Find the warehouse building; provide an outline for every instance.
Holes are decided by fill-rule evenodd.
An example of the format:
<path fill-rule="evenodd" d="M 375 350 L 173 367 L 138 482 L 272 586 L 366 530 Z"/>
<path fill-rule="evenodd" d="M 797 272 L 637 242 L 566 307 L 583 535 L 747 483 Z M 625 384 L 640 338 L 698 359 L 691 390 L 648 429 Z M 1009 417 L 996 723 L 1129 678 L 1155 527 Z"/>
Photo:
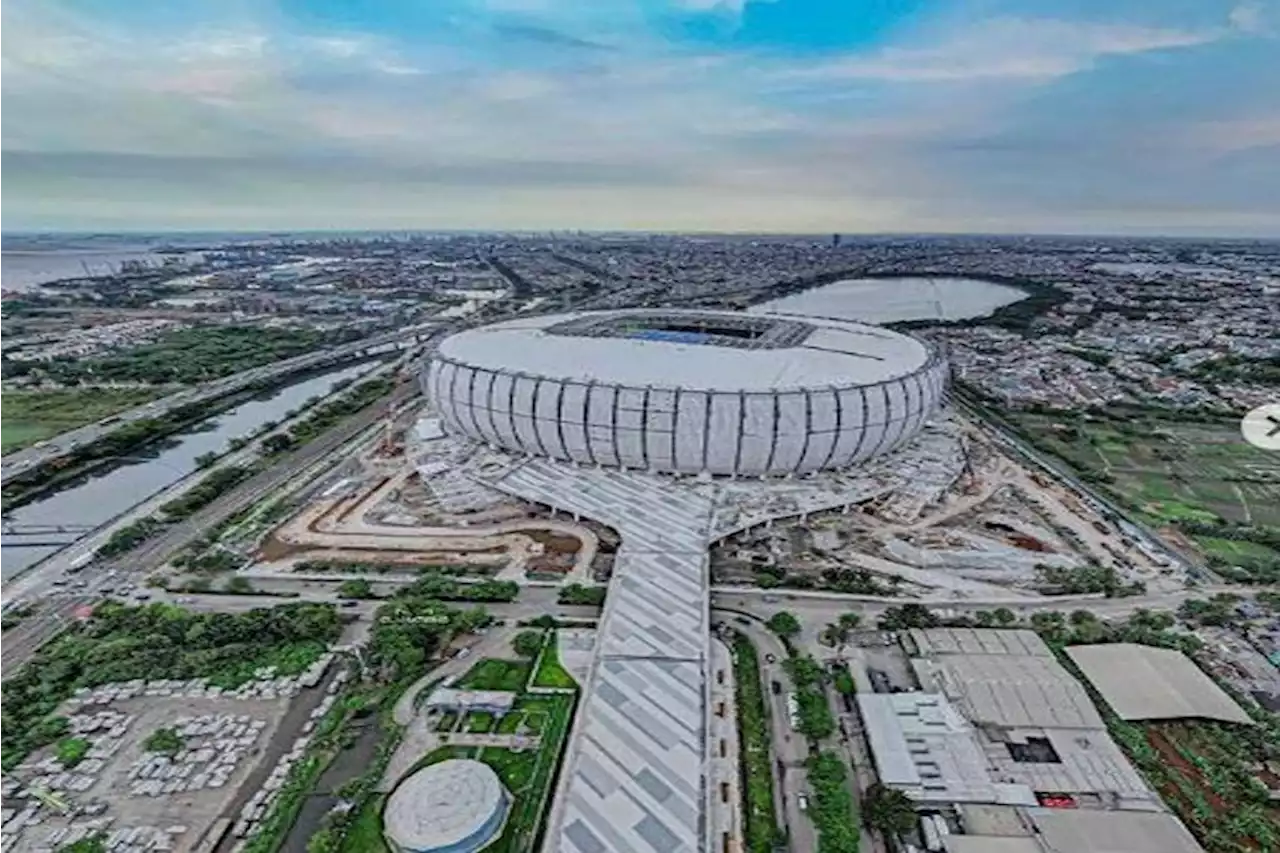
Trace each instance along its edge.
<path fill-rule="evenodd" d="M 1250 725 L 1252 720 L 1240 706 L 1190 659 L 1180 651 L 1130 643 L 1073 646 L 1066 649 L 1068 655 L 1122 720 L 1157 720 L 1193 718 Z"/>
<path fill-rule="evenodd" d="M 1039 637 L 1029 630 L 949 628 L 907 631 L 900 637 L 919 691 L 857 694 L 857 701 L 878 777 L 883 784 L 906 792 L 920 811 L 920 837 L 927 850 L 951 853 L 1204 853 L 1191 834 L 1163 805 L 1109 735 L 1085 688 L 1062 666 Z"/>

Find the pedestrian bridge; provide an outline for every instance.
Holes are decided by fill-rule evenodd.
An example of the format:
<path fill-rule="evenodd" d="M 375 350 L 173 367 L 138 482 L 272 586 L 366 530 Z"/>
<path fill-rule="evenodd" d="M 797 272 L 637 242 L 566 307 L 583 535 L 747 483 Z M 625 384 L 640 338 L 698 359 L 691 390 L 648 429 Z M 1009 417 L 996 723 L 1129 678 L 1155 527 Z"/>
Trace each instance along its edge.
<path fill-rule="evenodd" d="M 0 526 L 0 547 L 7 548 L 64 546 L 72 543 L 95 528 L 85 525 L 22 524 L 6 520 Z"/>

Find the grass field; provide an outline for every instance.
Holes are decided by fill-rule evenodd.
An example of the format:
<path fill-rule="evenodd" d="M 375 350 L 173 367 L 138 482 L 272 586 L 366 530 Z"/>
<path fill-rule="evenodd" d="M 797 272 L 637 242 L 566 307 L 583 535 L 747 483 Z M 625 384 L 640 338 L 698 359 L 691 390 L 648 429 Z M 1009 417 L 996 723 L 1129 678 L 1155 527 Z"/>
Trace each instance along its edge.
<path fill-rule="evenodd" d="M 523 691 L 531 673 L 532 666 L 530 662 L 488 658 L 478 662 L 454 685 L 459 689 L 482 690 L 491 690 L 517 692 Z"/>
<path fill-rule="evenodd" d="M 71 389 L 51 391 L 5 391 L 3 398 L 3 416 L 0 420 L 0 441 L 2 452 L 6 454 L 78 427 L 86 425 L 150 401 L 165 393 L 167 389 L 122 388 L 118 389 Z"/>
<path fill-rule="evenodd" d="M 1252 447 L 1243 441 L 1235 423 L 1203 423 L 1150 418 L 1121 421 L 1068 419 L 1034 414 L 1012 414 L 1012 419 L 1040 445 L 1083 471 L 1110 478 L 1108 485 L 1155 525 L 1180 520 L 1212 522 L 1219 517 L 1227 521 L 1270 526 L 1280 525 L 1280 455 Z"/>
<path fill-rule="evenodd" d="M 557 639 L 556 634 L 552 632 L 546 643 L 539 659 L 532 683 L 533 686 L 553 688 L 572 688 L 577 686 L 576 682 L 570 673 L 564 669 L 559 660 Z"/>
<path fill-rule="evenodd" d="M 1243 564 L 1254 562 L 1280 559 L 1280 553 L 1264 544 L 1211 537 L 1197 537 L 1197 541 L 1207 552 L 1216 554 L 1228 560 Z"/>
<path fill-rule="evenodd" d="M 386 799 L 385 795 L 375 794 L 367 799 L 354 819 L 343 841 L 341 849 L 342 853 L 388 853 L 389 849 L 384 840 L 382 814 Z"/>

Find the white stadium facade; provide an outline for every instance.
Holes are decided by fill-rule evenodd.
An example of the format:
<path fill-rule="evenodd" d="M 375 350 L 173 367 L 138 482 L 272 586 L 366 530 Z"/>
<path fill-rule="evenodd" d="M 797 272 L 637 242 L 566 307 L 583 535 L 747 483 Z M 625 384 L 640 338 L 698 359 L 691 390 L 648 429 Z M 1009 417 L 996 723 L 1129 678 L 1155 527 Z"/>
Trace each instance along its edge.
<path fill-rule="evenodd" d="M 512 452 L 583 464 L 663 473 L 750 476 L 780 476 L 846 467 L 893 450 L 916 435 L 943 400 L 948 372 L 947 362 L 932 345 L 880 327 L 842 320 L 790 315 L 693 310 L 633 309 L 522 318 L 464 331 L 443 340 L 434 352 L 425 378 L 427 394 L 449 432 Z"/>

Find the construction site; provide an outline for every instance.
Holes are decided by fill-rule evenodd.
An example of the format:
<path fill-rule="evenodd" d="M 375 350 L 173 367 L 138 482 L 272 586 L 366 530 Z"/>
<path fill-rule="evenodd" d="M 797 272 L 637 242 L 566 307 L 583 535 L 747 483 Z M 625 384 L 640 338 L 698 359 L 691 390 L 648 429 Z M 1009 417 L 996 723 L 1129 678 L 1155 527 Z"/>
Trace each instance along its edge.
<path fill-rule="evenodd" d="M 433 569 L 459 576 L 520 582 L 587 583 L 606 580 L 618 539 L 611 529 L 584 519 L 573 519 L 486 487 L 468 474 L 482 448 L 461 445 L 446 438 L 432 417 L 422 417 L 416 406 L 394 413 L 338 463 L 224 531 L 213 549 L 238 554 L 239 574 L 252 579 L 322 574 L 334 580 L 375 572 L 390 580 Z"/>
<path fill-rule="evenodd" d="M 1087 591 L 1062 582 L 1088 570 L 1113 579 L 1115 584 L 1141 584 L 1152 591 L 1181 589 L 1183 580 L 1161 555 L 1147 552 L 1115 524 L 1064 487 L 1009 456 L 983 432 L 953 411 L 947 420 L 930 429 L 919 444 L 926 449 L 907 487 L 884 492 L 858 503 L 744 530 L 722 540 L 712 551 L 712 574 L 716 583 L 823 589 L 854 593 L 922 597 L 944 589 L 1013 595 Z"/>

